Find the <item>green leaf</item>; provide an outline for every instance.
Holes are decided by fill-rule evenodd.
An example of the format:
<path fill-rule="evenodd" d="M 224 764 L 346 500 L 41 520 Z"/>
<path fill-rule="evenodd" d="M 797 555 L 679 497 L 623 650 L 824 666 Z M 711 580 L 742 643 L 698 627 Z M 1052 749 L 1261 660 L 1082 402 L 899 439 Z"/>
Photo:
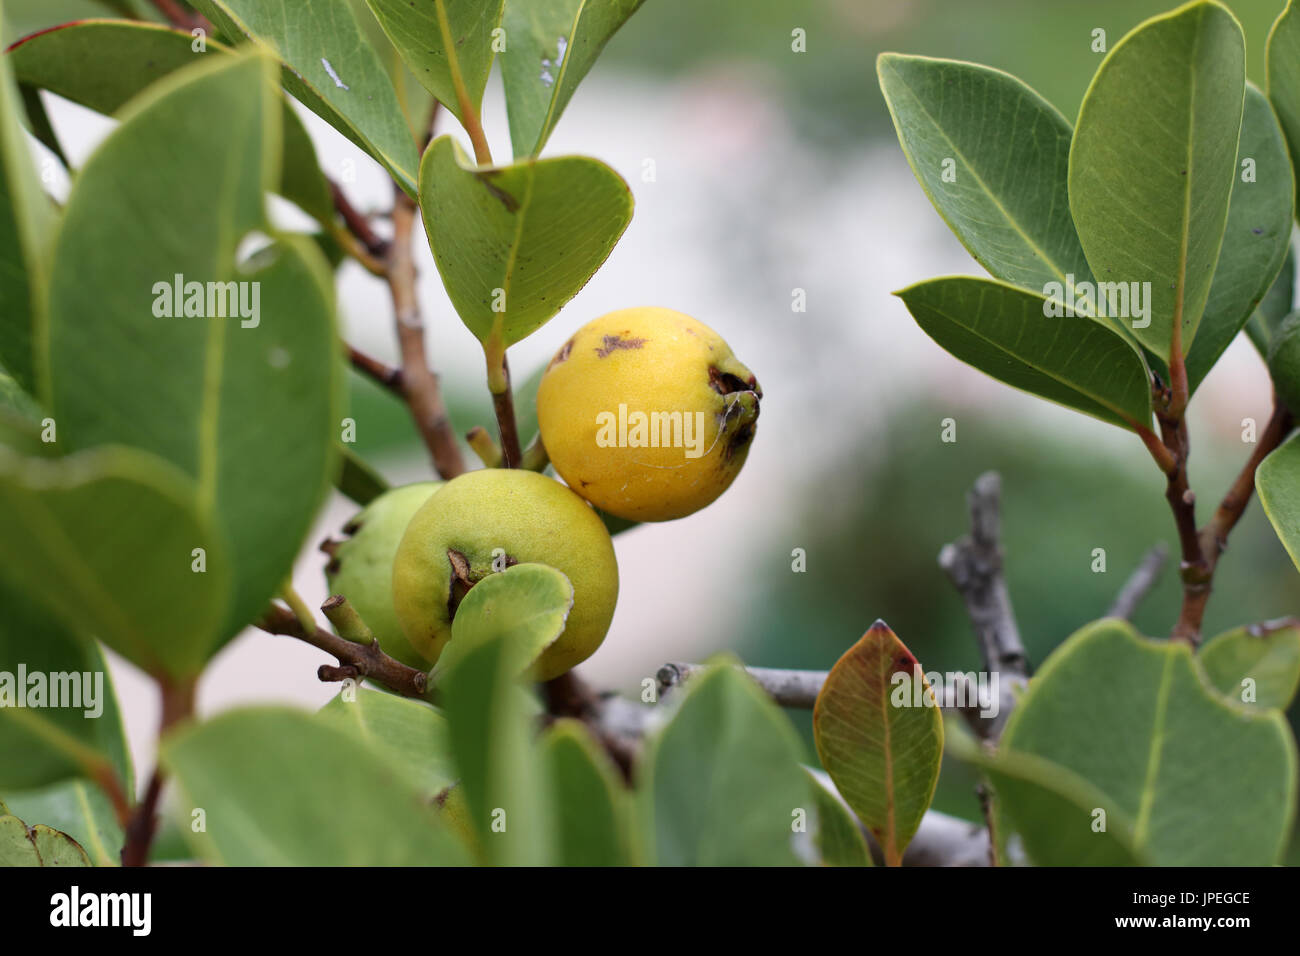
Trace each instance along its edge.
<path fill-rule="evenodd" d="M 405 773 L 420 791 L 430 798 L 456 781 L 457 777 L 451 758 L 447 723 L 443 715 L 426 703 L 363 687 L 337 694 L 319 713 L 320 720 L 333 726 L 344 727 L 359 735 L 370 752 L 387 757 L 393 767 Z"/>
<path fill-rule="evenodd" d="M 264 227 L 263 193 L 276 148 L 279 108 L 270 78 L 270 63 L 261 57 L 220 57 L 180 71 L 152 86 L 82 169 L 67 208 L 55 255 L 48 342 L 51 414 L 59 423 L 59 439 L 75 449 L 116 442 L 147 450 L 171 462 L 196 481 L 199 519 L 218 528 L 228 546 L 233 587 L 223 638 L 231 636 L 260 612 L 285 577 L 332 479 L 344 370 L 339 358 L 331 277 L 320 253 L 306 237 L 288 235 L 242 264 L 235 264 L 236 246 L 246 233 Z M 292 441 L 292 451 L 267 468 L 266 455 Z M 182 297 L 205 317 L 180 314 Z M 189 290 L 208 291 L 192 302 Z"/>
<path fill-rule="evenodd" d="M 1148 316 L 1124 322 L 1140 342 L 1159 356 L 1169 357 L 1177 323 L 1183 354 L 1190 348 L 1206 304 L 1224 232 L 1232 189 L 1245 85 L 1244 38 L 1234 16 L 1216 2 L 1196 2 L 1143 23 L 1113 47 L 1101 65 L 1083 101 L 1071 149 L 1069 167 L 1069 206 L 1094 276 L 1102 282 L 1149 282 Z"/>
<path fill-rule="evenodd" d="M 818 855 L 823 865 L 841 867 L 862 867 L 874 865 L 871 855 L 859 823 L 847 806 L 819 780 L 815 773 L 808 771 L 816 814 L 816 828 L 815 839 Z"/>
<path fill-rule="evenodd" d="M 507 642 L 506 661 L 516 675 L 522 674 L 563 632 L 574 598 L 572 583 L 562 572 L 543 564 L 525 563 L 509 567 L 478 582 L 469 591 L 456 609 L 451 638 L 439 657 L 434 673 L 435 680 L 442 680 L 471 652 L 482 645 L 499 640 Z"/>
<path fill-rule="evenodd" d="M 462 122 L 469 113 L 477 117 L 493 59 L 492 33 L 501 23 L 503 0 L 426 0 L 418 4 L 405 0 L 367 0 L 368 5 L 398 52 L 422 85 Z"/>
<path fill-rule="evenodd" d="M 943 748 L 943 725 L 940 711 L 915 658 L 883 621 L 878 621 L 836 662 L 816 700 L 813 718 L 814 737 L 820 761 L 851 808 L 873 834 L 883 850 L 887 865 L 897 865 L 929 806 L 937 783 Z M 922 685 L 918 688 L 912 683 L 918 676 Z"/>
<path fill-rule="evenodd" d="M 0 575 L 59 616 L 65 628 L 78 635 L 93 635 L 153 676 L 195 676 L 219 644 L 221 624 L 229 598 L 229 569 L 221 545 L 195 510 L 193 484 L 161 460 L 129 448 L 102 447 L 55 460 L 25 459 L 0 446 L 0 540 L 25 542 L 22 551 L 0 548 Z M 195 573 L 195 548 L 206 554 L 206 571 Z"/>
<path fill-rule="evenodd" d="M 426 796 L 382 754 L 375 753 L 352 731 L 326 724 L 314 716 L 280 707 L 230 711 L 201 725 L 184 727 L 162 742 L 161 759 L 178 786 L 177 811 L 191 821 L 193 811 L 202 809 L 203 831 L 183 828 L 195 848 L 207 862 L 236 866 L 369 866 L 460 865 L 466 862 L 463 848 L 443 826 Z"/>
<path fill-rule="evenodd" d="M 541 741 L 542 757 L 548 766 L 553 788 L 558 830 L 557 839 L 559 864 L 569 866 L 619 866 L 631 863 L 627 796 L 608 757 L 583 724 L 575 720 L 563 719 L 553 724 Z"/>
<path fill-rule="evenodd" d="M 25 820 L 36 820 L 53 829 L 64 833 L 84 849 L 91 865 L 102 867 L 112 867 L 120 865 L 120 852 L 124 842 L 124 835 L 108 799 L 97 787 L 80 779 L 73 779 L 38 790 L 5 795 L 11 811 Z"/>
<path fill-rule="evenodd" d="M 100 113 L 113 114 L 154 82 L 210 55 L 221 57 L 230 55 L 230 48 L 211 38 L 205 40 L 207 53 L 194 52 L 194 38 L 188 33 L 158 25 L 117 20 L 86 20 L 61 26 L 23 39 L 6 55 L 20 84 L 41 88 Z M 296 111 L 285 98 L 281 112 L 284 138 L 281 172 L 274 189 L 323 223 L 331 222 L 334 215 L 331 193 L 319 167 L 314 147 Z"/>
<path fill-rule="evenodd" d="M 1069 122 L 1036 92 L 1013 76 L 978 64 L 885 53 L 877 60 L 877 73 L 904 152 L 916 176 L 934 206 L 975 259 L 994 276 L 1012 284 L 1043 293 L 1048 283 L 1085 282 L 1092 277 L 1072 220 L 1067 195 L 1068 163 L 1072 131 Z"/>
<path fill-rule="evenodd" d="M 0 816 L 0 867 L 90 867 L 91 863 L 83 849 L 67 835 L 42 825 L 29 828 L 16 815 Z"/>
<path fill-rule="evenodd" d="M 1295 564 L 1300 570 L 1300 434 L 1293 437 L 1267 456 L 1257 469 L 1255 484 L 1261 503 L 1275 532 Z"/>
<path fill-rule="evenodd" d="M 1288 249 L 1279 273 L 1245 328 L 1249 339 L 1261 356 L 1267 360 L 1272 338 L 1292 311 L 1296 274 L 1295 252 L 1293 247 Z"/>
<path fill-rule="evenodd" d="M 1039 866 L 1145 866 L 1146 860 L 1133 845 L 1131 821 L 1108 811 L 1103 830 L 1096 809 L 1105 807 L 1105 799 L 1095 787 L 1071 772 L 1040 757 L 1019 753 L 988 754 L 963 728 L 949 738 L 948 753 L 982 771 L 993 785 L 999 810 L 994 825 L 999 863 L 1005 862 L 1010 829 L 1019 835 L 1030 861 Z"/>
<path fill-rule="evenodd" d="M 55 223 L 54 211 L 35 171 L 24 132 L 18 120 L 23 107 L 9 67 L 0 65 L 0 364 L 27 392 L 36 393 L 39 379 L 35 347 L 44 319 L 49 246 Z"/>
<path fill-rule="evenodd" d="M 475 167 L 449 135 L 436 140 L 425 153 L 420 170 L 420 205 L 436 263 L 452 302 L 465 325 L 485 345 L 496 337 L 503 347 L 516 343 L 539 328 L 584 286 L 610 253 L 632 217 L 633 199 L 627 185 L 613 170 L 592 158 L 561 157 L 484 169 Z"/>
<path fill-rule="evenodd" d="M 1266 296 L 1278 274 L 1289 251 L 1294 188 L 1287 148 L 1273 111 L 1264 95 L 1255 86 L 1248 84 L 1238 154 L 1237 173 L 1223 242 L 1203 318 L 1186 360 L 1190 388 L 1194 391 Z M 1244 181 L 1242 163 L 1248 159 L 1253 162 L 1254 181 Z"/>
<path fill-rule="evenodd" d="M 1268 93 L 1287 138 L 1294 168 L 1300 171 L 1300 9 L 1295 0 L 1289 1 L 1272 26 L 1267 42 L 1266 65 Z"/>
<path fill-rule="evenodd" d="M 1295 696 L 1300 680 L 1300 625 L 1290 620 L 1273 626 L 1263 625 L 1238 628 L 1221 634 L 1204 644 L 1196 655 L 1211 684 L 1232 701 L 1248 706 L 1286 710 Z"/>
<path fill-rule="evenodd" d="M 284 66 L 282 79 L 285 89 L 387 168 L 404 190 L 414 196 L 419 158 L 417 149 L 396 94 L 381 59 L 369 43 L 347 0 L 312 0 L 311 4 L 296 0 L 195 0 L 195 6 L 228 36 L 270 51 Z"/>
<path fill-rule="evenodd" d="M 7 792 L 25 790 L 63 781 L 71 777 L 116 775 L 124 794 L 134 792 L 130 759 L 113 684 L 101 652 L 93 642 L 79 638 L 23 590 L 0 577 L 0 606 L 6 610 L 0 620 L 0 788 Z M 38 818 L 41 823 L 57 822 Z"/>
<path fill-rule="evenodd" d="M 737 665 L 718 662 L 688 681 L 670 721 L 647 742 L 639 790 L 642 831 L 649 834 L 648 860 L 660 866 L 713 866 L 794 865 L 801 862 L 795 852 L 793 824 L 812 796 L 800 762 L 802 747 L 790 723 L 771 700 Z"/>
<path fill-rule="evenodd" d="M 549 771 L 533 739 L 530 721 L 534 707 L 519 682 L 517 653 L 508 637 L 502 636 L 470 648 L 444 682 L 443 697 L 454 757 L 461 776 L 457 790 L 463 790 L 467 816 L 488 863 L 499 865 L 548 865 L 554 861 L 554 844 L 558 835 L 551 809 Z"/>
<path fill-rule="evenodd" d="M 506 4 L 504 23 L 508 44 L 501 61 L 513 151 L 516 158 L 539 154 L 565 107 L 611 37 L 645 0 L 606 0 L 597 3 L 586 0 L 550 0 L 541 3 L 512 0 Z"/>
<path fill-rule="evenodd" d="M 1092 317 L 1044 314 L 1063 311 L 1061 302 L 999 282 L 969 277 L 947 277 L 921 282 L 898 293 L 922 329 L 955 357 L 1008 384 L 1123 427 L 1150 421 L 1150 391 L 1142 358 L 1127 340 Z"/>
<path fill-rule="evenodd" d="M 1123 834 L 1138 853 L 1155 865 L 1267 865 L 1277 861 L 1287 841 L 1294 810 L 1296 787 L 1296 747 L 1282 714 L 1274 710 L 1251 710 L 1232 704 L 1206 685 L 1189 647 L 1185 643 L 1143 639 L 1125 622 L 1109 619 L 1090 624 L 1065 641 L 1044 663 L 1009 719 L 999 747 L 1003 752 L 1039 758 L 1088 783 L 1096 792 L 1094 808 L 1105 810 L 1108 829 Z M 1003 792 L 1000 798 L 1013 818 L 1024 819 L 1031 811 Z M 1077 828 L 1092 825 L 1082 814 L 1073 820 Z"/>

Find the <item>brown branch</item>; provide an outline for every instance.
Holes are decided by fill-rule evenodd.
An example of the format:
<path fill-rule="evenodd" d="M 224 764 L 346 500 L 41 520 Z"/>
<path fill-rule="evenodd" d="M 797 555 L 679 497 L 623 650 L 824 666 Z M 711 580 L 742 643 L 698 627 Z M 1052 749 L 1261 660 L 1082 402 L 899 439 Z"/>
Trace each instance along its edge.
<path fill-rule="evenodd" d="M 210 22 L 200 13 L 187 11 L 175 0 L 152 0 L 153 5 L 166 20 L 173 26 L 189 31 L 196 29 L 202 29 L 209 35 L 213 34 L 214 30 Z"/>
<path fill-rule="evenodd" d="M 633 770 L 640 747 L 638 727 L 631 734 L 606 719 L 617 698 L 599 695 L 572 671 L 570 671 L 543 684 L 548 714 L 551 718 L 568 717 L 583 721 L 602 745 L 629 785 L 633 778 Z"/>
<path fill-rule="evenodd" d="M 492 391 L 494 411 L 498 422 L 500 441 L 504 465 L 508 468 L 519 468 L 523 459 L 514 406 L 508 362 L 503 352 L 501 359 L 501 373 L 504 383 L 504 388 Z"/>
<path fill-rule="evenodd" d="M 1158 544 L 1149 550 L 1121 588 L 1108 611 L 1106 617 L 1130 619 L 1138 607 L 1160 578 L 1162 572 L 1168 557 L 1168 548 L 1163 544 Z"/>
<path fill-rule="evenodd" d="M 348 230 L 361 244 L 365 251 L 378 260 L 384 260 L 388 255 L 390 242 L 373 231 L 369 218 L 354 207 L 337 182 L 327 177 L 335 208 Z"/>
<path fill-rule="evenodd" d="M 1218 561 L 1226 547 L 1229 534 L 1241 517 L 1253 493 L 1255 474 L 1261 461 L 1282 443 L 1294 424 L 1290 412 L 1275 399 L 1273 413 L 1254 450 L 1209 522 L 1198 530 L 1195 517 L 1195 496 L 1188 483 L 1187 469 L 1190 447 L 1185 418 L 1173 416 L 1168 410 L 1171 399 L 1167 391 L 1159 396 L 1166 402 L 1166 411 L 1159 416 L 1162 438 L 1174 457 L 1177 466 L 1167 474 L 1166 494 L 1179 536 L 1181 555 L 1180 573 L 1183 583 L 1183 599 L 1178 618 L 1170 637 L 1196 646 L 1200 642 L 1203 619 Z"/>
<path fill-rule="evenodd" d="M 366 678 L 378 681 L 397 693 L 411 697 L 423 697 L 427 688 L 427 675 L 390 657 L 382 651 L 377 640 L 372 639 L 369 644 L 355 643 L 319 627 L 309 633 L 290 609 L 273 602 L 254 626 L 269 633 L 297 638 L 335 657 L 340 666 L 322 665 L 318 670 L 318 678 L 324 682 Z M 333 610 L 345 599 L 335 595 L 326 602 Z"/>
<path fill-rule="evenodd" d="M 122 867 L 146 866 L 157 825 L 157 809 L 164 780 L 164 773 L 159 763 L 151 775 L 144 797 L 132 814 L 125 827 L 125 841 L 120 858 Z M 193 715 L 196 685 L 196 681 L 192 679 L 176 683 L 159 679 L 162 708 L 158 737 L 160 741 L 175 726 Z"/>
<path fill-rule="evenodd" d="M 416 274 L 412 246 L 412 234 L 417 211 L 414 201 L 394 183 L 393 238 L 387 257 L 387 278 L 394 307 L 394 315 L 402 360 L 403 392 L 419 432 L 432 457 L 437 472 L 444 480 L 453 478 L 465 472 L 465 464 L 441 392 L 438 377 L 429 369 L 424 340 L 424 328 L 416 292 Z"/>
<path fill-rule="evenodd" d="M 403 385 L 403 374 L 401 369 L 390 366 L 364 353 L 352 346 L 348 346 L 349 358 L 353 367 L 387 389 L 405 400 L 405 391 Z"/>

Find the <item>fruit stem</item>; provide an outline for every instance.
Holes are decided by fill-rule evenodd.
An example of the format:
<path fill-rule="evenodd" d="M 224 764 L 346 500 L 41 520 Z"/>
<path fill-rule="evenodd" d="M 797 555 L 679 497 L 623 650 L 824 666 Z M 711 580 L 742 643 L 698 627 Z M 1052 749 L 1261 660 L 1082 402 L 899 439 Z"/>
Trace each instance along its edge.
<path fill-rule="evenodd" d="M 374 635 L 354 607 L 348 603 L 343 595 L 331 595 L 321 606 L 322 612 L 334 626 L 340 636 L 355 643 L 369 645 L 374 639 Z"/>
<path fill-rule="evenodd" d="M 528 470 L 539 472 L 543 472 L 549 464 L 549 456 L 539 432 L 523 451 L 522 456 L 521 467 Z"/>
<path fill-rule="evenodd" d="M 501 448 L 485 429 L 480 426 L 475 426 L 466 435 L 466 441 L 487 468 L 496 468 L 502 466 L 502 455 Z"/>
<path fill-rule="evenodd" d="M 508 362 L 505 351 L 495 333 L 484 346 L 488 370 L 488 385 L 493 397 L 494 410 L 497 418 L 504 466 L 508 468 L 517 468 L 521 466 L 522 454 L 515 413 Z"/>

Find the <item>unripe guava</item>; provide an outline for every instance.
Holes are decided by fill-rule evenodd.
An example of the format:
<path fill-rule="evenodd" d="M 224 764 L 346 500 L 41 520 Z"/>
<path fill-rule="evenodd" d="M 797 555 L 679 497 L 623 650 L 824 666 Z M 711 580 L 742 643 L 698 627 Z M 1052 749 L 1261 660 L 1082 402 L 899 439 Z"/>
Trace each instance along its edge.
<path fill-rule="evenodd" d="M 612 620 L 618 589 L 618 573 L 612 542 L 604 523 L 586 502 L 553 478 L 527 470 L 492 468 L 466 473 L 450 481 L 415 513 L 407 526 L 393 563 L 393 604 L 408 641 L 435 661 L 451 637 L 454 613 L 469 588 L 488 575 L 518 563 L 537 562 L 564 572 L 572 584 L 575 599 L 562 634 L 539 658 L 531 672 L 538 681 L 557 677 L 590 656 L 601 644 Z"/>
<path fill-rule="evenodd" d="M 574 491 L 611 515 L 634 521 L 660 521 L 684 517 L 711 503 L 727 489 L 743 467 L 755 430 L 762 392 L 752 372 L 735 357 L 726 342 L 711 329 L 687 315 L 669 309 L 647 307 L 614 311 L 583 326 L 555 355 L 539 383 L 537 410 L 542 440 L 554 469 Z"/>
<path fill-rule="evenodd" d="M 1279 397 L 1293 414 L 1300 414 L 1300 311 L 1287 317 L 1274 333 L 1269 350 L 1268 365 L 1275 389 Z"/>
<path fill-rule="evenodd" d="M 379 640 L 381 649 L 391 657 L 419 670 L 428 670 L 432 664 L 408 640 L 398 620 L 392 597 L 392 562 L 411 516 L 445 483 L 434 481 L 413 484 L 390 490 L 374 500 L 343 527 L 343 534 L 350 536 L 340 543 L 327 542 L 325 548 L 332 555 L 325 571 L 330 593 L 344 596 Z"/>

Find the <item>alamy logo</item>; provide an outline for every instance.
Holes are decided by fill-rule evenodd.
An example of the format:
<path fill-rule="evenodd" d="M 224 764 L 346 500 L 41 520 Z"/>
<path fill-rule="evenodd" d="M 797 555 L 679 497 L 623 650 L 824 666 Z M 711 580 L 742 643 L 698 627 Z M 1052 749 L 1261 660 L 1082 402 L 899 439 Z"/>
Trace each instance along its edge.
<path fill-rule="evenodd" d="M 239 317 L 241 328 L 256 328 L 260 323 L 260 283 L 256 281 L 201 282 L 185 280 L 183 274 L 176 273 L 172 282 L 162 281 L 154 283 L 152 290 L 154 296 L 153 315 L 160 318 L 216 318 Z"/>
<path fill-rule="evenodd" d="M 1066 274 L 1064 284 L 1055 281 L 1046 283 L 1043 289 L 1044 297 L 1043 314 L 1048 317 L 1095 316 L 1130 320 L 1130 328 L 1141 329 L 1149 327 L 1151 323 L 1151 282 L 1096 282 L 1086 281 L 1076 284 L 1073 274 Z"/>
<path fill-rule="evenodd" d="M 597 433 L 596 440 L 598 447 L 639 448 L 683 448 L 686 458 L 699 458 L 704 452 L 704 412 L 629 412 L 626 404 L 620 403 L 617 413 L 605 411 L 596 416 Z"/>
<path fill-rule="evenodd" d="M 59 708 L 82 709 L 85 717 L 94 719 L 102 716 L 104 701 L 103 686 L 104 672 L 28 672 L 25 664 L 19 664 L 16 672 L 0 671 L 0 708 Z"/>
<path fill-rule="evenodd" d="M 148 936 L 151 931 L 151 893 L 81 893 L 78 886 L 73 885 L 68 893 L 57 893 L 51 897 L 50 925 L 54 927 L 127 927 L 132 929 L 134 936 Z"/>

